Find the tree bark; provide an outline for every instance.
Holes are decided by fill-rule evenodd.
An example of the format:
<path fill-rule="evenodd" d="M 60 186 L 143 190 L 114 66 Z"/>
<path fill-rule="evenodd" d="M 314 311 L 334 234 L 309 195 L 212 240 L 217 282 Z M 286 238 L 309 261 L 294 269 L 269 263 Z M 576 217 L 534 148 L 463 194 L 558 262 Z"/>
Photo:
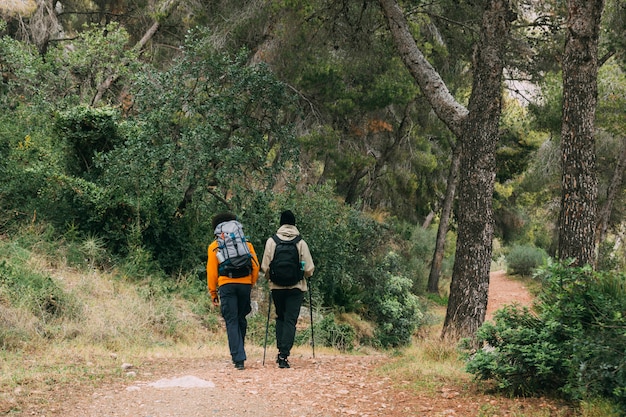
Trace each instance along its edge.
<path fill-rule="evenodd" d="M 442 337 L 448 338 L 471 337 L 484 321 L 487 302 L 493 231 L 492 196 L 495 178 L 495 155 L 501 106 L 501 88 L 504 48 L 513 16 L 507 0 L 493 0 L 485 1 L 480 40 L 475 53 L 473 87 L 468 111 L 452 97 L 440 76 L 424 57 L 415 43 L 403 14 L 395 0 L 379 0 L 399 54 L 438 116 L 456 136 L 461 147 L 461 172 L 466 173 L 460 182 L 459 211 L 459 232 L 449 302 Z"/>
<path fill-rule="evenodd" d="M 454 148 L 447 183 L 446 193 L 442 207 L 436 240 L 436 244 L 431 265 L 427 287 L 428 293 L 439 294 L 439 282 L 445 249 L 445 242 L 456 194 L 456 190 L 459 178 L 460 163 L 461 155 L 461 145 L 458 141 Z"/>
<path fill-rule="evenodd" d="M 462 151 L 460 170 L 463 174 L 459 185 L 458 233 L 454 267 L 446 316 L 442 333 L 443 338 L 455 340 L 464 337 L 473 337 L 476 331 L 484 322 L 487 304 L 493 237 L 494 231 L 492 201 L 496 172 L 495 155 L 499 134 L 498 130 L 501 112 L 502 82 L 506 41 L 513 18 L 508 1 L 503 0 L 488 1 L 483 15 L 480 39 L 474 53 L 473 64 L 474 71 L 472 91 L 469 104 L 469 115 L 461 141 Z"/>
<path fill-rule="evenodd" d="M 613 206 L 623 182 L 623 176 L 626 169 L 626 138 L 622 138 L 621 150 L 619 154 L 612 179 L 607 190 L 607 195 L 606 200 L 598 215 L 597 238 L 596 243 L 598 244 L 604 241 L 605 238 L 608 231 L 608 227 Z"/>
<path fill-rule="evenodd" d="M 598 43 L 600 21 L 604 0 L 568 0 L 567 37 L 563 62 L 563 108 L 561 138 L 562 180 L 561 209 L 558 228 L 559 238 L 557 257 L 561 260 L 572 259 L 576 266 L 595 263 L 595 233 L 597 209 L 597 189 L 596 156 L 594 130 L 595 111 L 597 102 Z"/>

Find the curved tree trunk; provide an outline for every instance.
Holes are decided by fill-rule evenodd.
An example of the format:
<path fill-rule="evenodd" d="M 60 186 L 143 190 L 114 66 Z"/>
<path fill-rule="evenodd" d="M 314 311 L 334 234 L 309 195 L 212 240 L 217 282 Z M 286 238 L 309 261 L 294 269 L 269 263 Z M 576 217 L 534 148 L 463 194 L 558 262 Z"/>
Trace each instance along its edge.
<path fill-rule="evenodd" d="M 493 231 L 492 196 L 495 178 L 495 155 L 501 106 L 501 88 L 504 48 L 513 17 L 508 0 L 491 0 L 485 1 L 480 40 L 475 53 L 473 90 L 470 99 L 469 112 L 452 97 L 440 76 L 425 58 L 417 46 L 403 14 L 395 0 L 379 0 L 395 44 L 401 57 L 438 116 L 456 136 L 461 147 L 461 172 L 468 173 L 461 179 L 458 211 L 459 225 L 455 262 L 447 312 L 442 336 L 447 338 L 472 337 L 484 320 L 487 302 Z"/>
<path fill-rule="evenodd" d="M 486 313 L 493 238 L 494 231 L 492 201 L 496 170 L 495 155 L 498 139 L 498 131 L 501 112 L 502 82 L 505 48 L 512 18 L 509 2 L 505 0 L 493 0 L 489 2 L 483 15 L 481 36 L 474 55 L 474 72 L 472 92 L 469 104 L 469 115 L 461 142 L 462 152 L 460 169 L 463 174 L 459 187 L 459 203 L 457 211 L 458 225 L 458 234 L 454 267 L 446 316 L 441 337 L 453 339 L 472 337 L 484 321 Z"/>
<path fill-rule="evenodd" d="M 599 27 L 604 0 L 568 0 L 567 37 L 563 62 L 563 110 L 561 135 L 562 179 L 561 209 L 558 228 L 559 234 L 558 259 L 574 259 L 574 265 L 594 264 L 595 254 L 595 235 L 597 204 L 597 183 L 594 123 L 597 98 L 598 48 Z"/>
<path fill-rule="evenodd" d="M 399 54 L 405 65 L 419 86 L 422 92 L 439 118 L 453 133 L 456 137 L 460 137 L 463 131 L 463 125 L 467 115 L 467 111 L 450 93 L 447 87 L 436 70 L 431 65 L 419 49 L 412 35 L 407 21 L 396 0 L 379 0 L 380 5 L 387 20 L 388 26 Z"/>
<path fill-rule="evenodd" d="M 458 182 L 459 176 L 461 153 L 461 146 L 459 141 L 454 148 L 447 184 L 446 192 L 441 212 L 437 235 L 435 248 L 431 265 L 427 288 L 428 293 L 439 294 L 439 281 L 445 249 L 445 242 L 456 194 L 456 190 Z"/>

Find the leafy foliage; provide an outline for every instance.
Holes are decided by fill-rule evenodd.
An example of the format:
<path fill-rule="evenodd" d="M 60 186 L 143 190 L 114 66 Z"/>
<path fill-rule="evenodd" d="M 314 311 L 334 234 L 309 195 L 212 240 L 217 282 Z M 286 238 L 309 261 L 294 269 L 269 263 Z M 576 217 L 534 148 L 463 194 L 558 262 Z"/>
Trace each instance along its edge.
<path fill-rule="evenodd" d="M 364 302 L 367 307 L 368 316 L 378 325 L 375 331 L 376 341 L 383 347 L 396 347 L 409 345 L 413 334 L 423 323 L 424 315 L 418 297 L 411 292 L 413 284 L 411 280 L 405 276 L 399 274 L 401 261 L 399 255 L 393 252 L 388 252 L 379 266 L 374 266 L 369 276 L 370 284 L 367 289 L 367 293 L 364 297 Z"/>
<path fill-rule="evenodd" d="M 90 178 L 97 178 L 97 174 L 89 172 L 94 168 L 94 158 L 99 154 L 113 150 L 116 146 L 122 144 L 122 140 L 118 126 L 120 116 L 118 111 L 110 107 L 93 108 L 89 106 L 81 105 L 57 113 L 55 119 L 55 126 L 56 134 L 66 142 L 66 158 L 68 166 L 68 172 L 78 176 Z"/>
<path fill-rule="evenodd" d="M 552 264 L 538 274 L 544 279 L 544 285 L 536 306 L 537 315 L 513 306 L 504 308 L 496 313 L 495 324 L 488 322 L 479 329 L 477 337 L 483 348 L 470 356 L 466 369 L 480 380 L 496 380 L 499 387 L 511 392 L 525 394 L 554 394 L 577 400 L 592 398 L 597 396 L 607 398 L 626 410 L 626 379 L 624 351 L 626 322 L 626 277 L 622 274 L 593 272 L 590 267 L 574 268 L 564 264 Z"/>
<path fill-rule="evenodd" d="M 509 251 L 506 257 L 507 264 L 509 273 L 525 276 L 531 276 L 536 269 L 544 264 L 548 257 L 545 250 L 528 245 L 513 245 Z"/>
<path fill-rule="evenodd" d="M 315 325 L 315 331 L 318 333 L 314 336 L 325 346 L 335 348 L 341 351 L 348 351 L 353 349 L 356 341 L 356 331 L 353 327 L 346 323 L 338 323 L 335 319 L 334 314 L 327 314 L 320 323 Z"/>
<path fill-rule="evenodd" d="M 185 266 L 212 235 L 208 229 L 212 213 L 228 209 L 238 213 L 245 210 L 259 190 L 268 189 L 273 183 L 275 174 L 294 153 L 294 137 L 284 117 L 290 101 L 288 90 L 262 65 L 247 65 L 245 51 L 236 56 L 212 53 L 201 36 L 191 33 L 182 57 L 168 71 L 148 73 L 138 78 L 134 87 L 136 116 L 131 119 L 125 145 L 103 155 L 97 162 L 103 171 L 102 182 L 109 190 L 117 190 L 111 199 L 111 206 L 122 208 L 118 221 L 123 225 L 130 218 L 140 228 L 144 243 L 168 272 Z M 206 219 L 198 224 L 197 219 Z"/>
<path fill-rule="evenodd" d="M 279 2 L 281 20 L 286 28 L 276 33 L 280 38 L 280 59 L 270 59 L 270 64 L 279 77 L 295 87 L 302 97 L 303 109 L 310 109 L 303 124 L 301 168 L 311 182 L 333 184 L 337 193 L 349 204 L 360 209 L 383 210 L 406 219 L 417 220 L 427 215 L 434 197 L 444 185 L 448 161 L 449 144 L 445 127 L 430 115 L 430 106 L 420 94 L 414 81 L 396 54 L 385 31 L 380 31 L 380 14 L 375 4 L 365 6 L 358 3 L 315 1 L 301 2 L 295 7 Z M 445 56 L 445 45 L 438 42 L 435 48 Z M 457 73 L 451 78 L 458 81 L 464 78 Z"/>

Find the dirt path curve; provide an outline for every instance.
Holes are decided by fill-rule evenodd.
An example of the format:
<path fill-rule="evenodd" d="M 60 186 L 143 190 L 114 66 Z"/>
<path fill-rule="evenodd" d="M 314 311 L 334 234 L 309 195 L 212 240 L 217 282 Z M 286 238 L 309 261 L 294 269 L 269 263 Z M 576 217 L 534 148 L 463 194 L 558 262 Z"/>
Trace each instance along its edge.
<path fill-rule="evenodd" d="M 504 305 L 517 303 L 523 306 L 530 307 L 533 299 L 527 288 L 520 282 L 506 276 L 506 272 L 501 270 L 490 273 L 490 280 L 486 320 L 493 320 L 493 313 Z"/>
<path fill-rule="evenodd" d="M 388 358 L 383 355 L 358 356 L 340 355 L 311 357 L 311 351 L 291 357 L 292 369 L 278 369 L 271 355 L 262 365 L 262 350 L 252 350 L 244 371 L 235 370 L 229 360 L 208 360 L 152 359 L 132 370 L 137 374 L 125 383 L 103 387 L 82 394 L 68 393 L 68 400 L 49 410 L 46 416 L 83 417 L 175 417 L 212 416 L 235 417 L 247 416 L 264 417 L 329 417 L 333 416 L 390 417 L 419 416 L 473 417 L 478 415 L 481 406 L 509 400 L 478 394 L 462 394 L 462 388 L 447 386 L 439 388 L 440 395 L 416 395 L 404 390 L 409 382 L 395 381 L 375 373 L 375 368 Z M 502 271 L 491 275 L 488 311 L 488 318 L 504 303 L 516 302 L 529 304 L 531 299 L 524 287 L 516 281 L 508 279 Z"/>

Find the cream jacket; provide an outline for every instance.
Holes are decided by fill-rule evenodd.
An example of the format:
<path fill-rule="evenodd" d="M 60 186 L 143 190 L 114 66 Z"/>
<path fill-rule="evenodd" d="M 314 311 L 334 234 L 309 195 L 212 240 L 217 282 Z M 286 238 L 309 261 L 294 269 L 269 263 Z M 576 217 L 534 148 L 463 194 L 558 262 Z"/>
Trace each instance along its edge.
<path fill-rule="evenodd" d="M 300 260 L 304 262 L 304 278 L 300 282 L 293 286 L 285 287 L 277 285 L 268 280 L 270 289 L 286 289 L 297 288 L 304 292 L 308 290 L 306 278 L 313 276 L 315 266 L 307 244 L 303 238 L 296 245 L 300 255 Z M 271 237 L 267 239 L 261 264 L 261 270 L 267 279 L 269 276 L 269 266 L 273 258 L 276 245 L 275 241 Z M 282 225 L 276 233 L 281 240 L 292 240 L 300 234 L 296 226 L 292 225 Z"/>

